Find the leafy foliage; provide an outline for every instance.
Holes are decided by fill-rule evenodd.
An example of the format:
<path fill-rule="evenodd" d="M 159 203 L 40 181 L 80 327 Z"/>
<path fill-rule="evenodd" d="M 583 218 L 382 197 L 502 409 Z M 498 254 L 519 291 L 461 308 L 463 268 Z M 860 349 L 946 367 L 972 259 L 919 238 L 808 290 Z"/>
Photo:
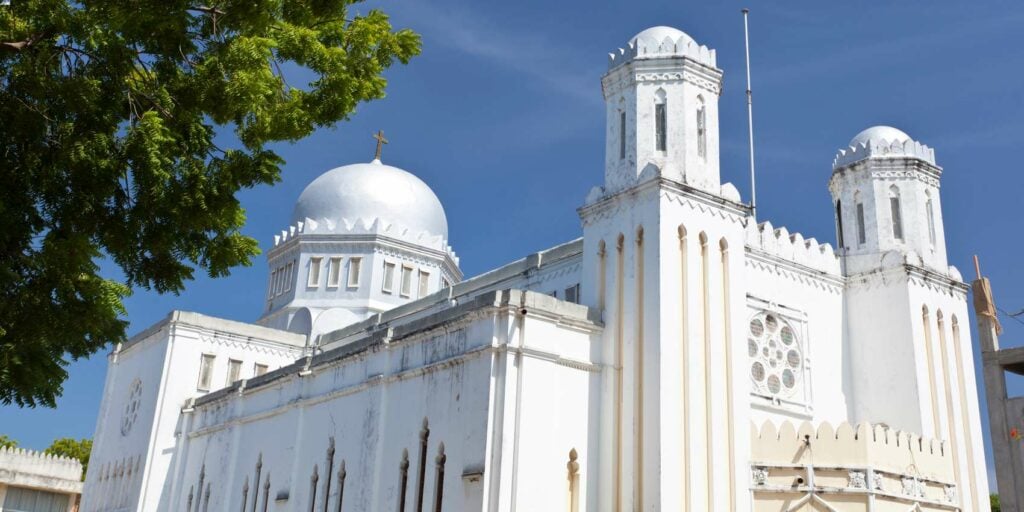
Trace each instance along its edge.
<path fill-rule="evenodd" d="M 79 460 L 83 466 L 83 481 L 87 470 L 92 446 L 92 440 L 87 438 L 79 440 L 71 438 L 59 438 L 54 441 L 44 452 L 48 454 L 62 456 Z"/>
<path fill-rule="evenodd" d="M 998 494 L 990 494 L 990 504 L 992 512 L 1000 512 L 1001 508 L 999 496 Z"/>
<path fill-rule="evenodd" d="M 10 438 L 6 435 L 0 434 L 0 448 L 15 448 L 18 446 L 18 442 L 15 440 Z"/>
<path fill-rule="evenodd" d="M 408 30 L 393 31 L 387 15 L 373 9 L 363 16 L 349 13 L 356 0 L 219 0 L 204 6 L 181 0 L 16 0 L 0 10 L 0 391 L 0 403 L 53 407 L 66 377 L 66 364 L 126 338 L 123 299 L 137 287 L 178 294 L 198 269 L 214 277 L 227 275 L 232 267 L 250 264 L 259 251 L 256 241 L 239 233 L 246 216 L 235 195 L 239 190 L 279 181 L 282 159 L 267 147 L 270 142 L 299 140 L 317 129 L 349 118 L 359 102 L 382 98 L 387 83 L 381 74 L 396 61 L 406 63 L 421 50 L 419 36 Z M 100 277 L 98 259 L 109 258 L 123 271 L 124 282 Z M 239 147 L 223 148 L 214 143 L 216 130 L 233 129 Z M 314 79 L 298 88 L 289 83 L 282 69 L 299 70 Z"/>

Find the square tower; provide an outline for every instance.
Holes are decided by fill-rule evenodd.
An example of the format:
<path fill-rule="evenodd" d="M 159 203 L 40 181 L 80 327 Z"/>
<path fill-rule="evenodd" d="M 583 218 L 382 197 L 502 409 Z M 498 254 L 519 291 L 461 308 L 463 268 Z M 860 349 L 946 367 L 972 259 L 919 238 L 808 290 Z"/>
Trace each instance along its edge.
<path fill-rule="evenodd" d="M 602 79 L 603 94 L 606 104 L 606 159 L 605 188 L 607 192 L 616 192 L 632 186 L 640 175 L 651 167 L 658 169 L 662 176 L 717 195 L 720 187 L 719 170 L 718 105 L 723 73 L 717 68 L 715 51 L 700 45 L 684 32 L 671 27 L 659 26 L 647 29 L 633 37 L 628 46 L 610 55 L 608 72 Z"/>

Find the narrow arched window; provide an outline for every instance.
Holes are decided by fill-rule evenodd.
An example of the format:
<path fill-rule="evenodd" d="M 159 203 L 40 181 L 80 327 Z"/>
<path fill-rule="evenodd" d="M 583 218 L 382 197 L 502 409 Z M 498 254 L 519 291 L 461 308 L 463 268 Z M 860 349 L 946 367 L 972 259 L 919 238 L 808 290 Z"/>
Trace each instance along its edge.
<path fill-rule="evenodd" d="M 317 486 L 319 479 L 318 469 L 318 465 L 315 464 L 313 470 L 312 474 L 310 478 L 310 493 L 309 512 L 315 512 L 315 508 L 317 495 Z"/>
<path fill-rule="evenodd" d="M 422 427 L 419 435 L 420 439 L 420 445 L 417 490 L 416 499 L 416 512 L 422 512 L 423 508 L 425 477 L 427 450 L 430 431 L 427 418 L 423 418 Z"/>
<path fill-rule="evenodd" d="M 706 120 L 706 109 L 703 98 L 698 95 L 698 107 L 696 113 L 697 147 L 697 151 L 698 155 L 702 160 L 706 159 L 707 153 L 707 148 L 706 135 L 707 131 Z"/>
<path fill-rule="evenodd" d="M 890 189 L 889 197 L 892 223 L 892 231 L 894 239 L 903 240 L 904 237 L 903 232 L 901 208 L 899 189 L 894 184 Z"/>
<path fill-rule="evenodd" d="M 657 151 L 667 151 L 667 105 L 666 96 L 664 90 L 659 89 L 655 96 L 655 145 Z"/>
<path fill-rule="evenodd" d="M 932 246 L 936 245 L 936 239 L 935 222 L 933 204 L 931 196 L 929 192 L 926 192 L 926 212 L 929 235 L 929 239 Z"/>
<path fill-rule="evenodd" d="M 253 480 L 254 488 L 254 498 L 252 506 L 252 512 L 256 512 L 257 508 L 257 504 L 259 495 L 259 485 L 262 467 L 262 453 L 258 454 L 258 458 L 255 469 L 255 476 Z"/>
<path fill-rule="evenodd" d="M 337 476 L 338 482 L 338 495 L 335 512 L 342 512 L 343 508 L 343 502 L 345 487 L 345 482 L 347 475 L 344 458 L 343 460 L 341 460 Z"/>
<path fill-rule="evenodd" d="M 835 205 L 835 209 L 837 228 L 837 237 L 838 247 L 841 249 L 845 247 L 844 240 L 841 201 L 837 200 Z"/>
<path fill-rule="evenodd" d="M 326 468 L 324 481 L 323 504 L 322 512 L 328 512 L 328 508 L 330 499 L 331 483 L 332 482 L 331 475 L 333 471 L 333 461 L 335 453 L 335 444 L 334 437 L 330 435 L 325 465 Z"/>
<path fill-rule="evenodd" d="M 433 512 L 442 512 L 443 493 L 446 458 L 444 444 L 443 442 L 439 444 L 437 457 L 435 459 L 436 468 L 435 481 L 435 500 Z"/>
<path fill-rule="evenodd" d="M 407 449 L 403 449 L 402 456 L 399 467 L 399 487 L 398 512 L 404 512 L 406 505 L 406 497 L 408 478 L 409 461 Z"/>
<path fill-rule="evenodd" d="M 267 512 L 268 510 L 269 499 L 270 483 L 270 476 L 269 473 L 266 477 L 265 482 L 263 488 L 263 503 L 262 512 Z"/>
<path fill-rule="evenodd" d="M 241 511 L 246 512 L 248 496 L 249 488 L 249 482 L 247 476 L 243 484 L 242 493 L 242 500 Z"/>

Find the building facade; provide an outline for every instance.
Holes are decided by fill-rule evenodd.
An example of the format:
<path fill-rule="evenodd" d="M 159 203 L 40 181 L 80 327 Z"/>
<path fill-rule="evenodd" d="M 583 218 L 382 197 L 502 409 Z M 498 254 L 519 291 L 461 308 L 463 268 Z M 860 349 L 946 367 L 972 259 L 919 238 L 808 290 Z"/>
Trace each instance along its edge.
<path fill-rule="evenodd" d="M 966 286 L 946 257 L 940 197 L 941 170 L 931 149 L 892 127 L 872 127 L 855 136 L 836 157 L 828 184 L 836 216 L 837 247 L 757 220 L 734 186 L 720 181 L 718 106 L 723 74 L 712 51 L 673 27 L 653 27 L 611 55 L 602 86 L 606 107 L 605 178 L 580 205 L 581 237 L 467 280 L 450 245 L 444 209 L 428 186 L 410 173 L 377 161 L 331 169 L 308 186 L 268 255 L 270 274 L 264 313 L 255 326 L 180 311 L 113 351 L 100 416 L 82 510 L 506 511 L 989 510 L 970 331 L 967 327 Z"/>

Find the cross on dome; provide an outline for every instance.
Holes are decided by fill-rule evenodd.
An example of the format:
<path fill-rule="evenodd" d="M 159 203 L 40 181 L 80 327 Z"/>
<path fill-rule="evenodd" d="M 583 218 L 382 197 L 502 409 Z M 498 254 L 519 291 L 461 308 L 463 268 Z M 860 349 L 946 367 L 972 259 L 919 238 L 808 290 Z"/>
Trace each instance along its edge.
<path fill-rule="evenodd" d="M 380 161 L 381 157 L 382 149 L 383 144 L 387 144 L 389 141 L 385 138 L 382 130 L 378 130 L 378 131 L 373 137 L 377 142 L 375 156 L 373 160 Z"/>

